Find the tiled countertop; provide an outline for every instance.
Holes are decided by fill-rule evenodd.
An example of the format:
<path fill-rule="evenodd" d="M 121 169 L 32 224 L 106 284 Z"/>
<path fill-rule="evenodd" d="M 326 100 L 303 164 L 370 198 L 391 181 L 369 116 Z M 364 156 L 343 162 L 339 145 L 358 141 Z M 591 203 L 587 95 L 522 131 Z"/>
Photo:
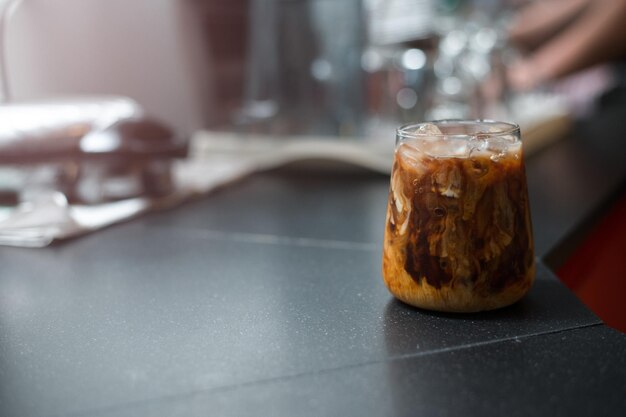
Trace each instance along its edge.
<path fill-rule="evenodd" d="M 373 175 L 313 175 L 284 171 L 255 176 L 173 210 L 157 213 L 75 240 L 39 250 L 0 248 L 0 417 L 77 416 L 411 416 L 576 416 L 622 415 L 626 407 L 626 336 L 605 326 L 540 262 L 535 286 L 520 303 L 491 313 L 464 315 L 438 314 L 409 307 L 391 298 L 380 278 L 382 236 L 389 179 Z M 573 136 L 528 159 L 527 170 L 537 255 L 554 266 L 567 255 L 582 230 L 624 184 L 626 169 L 621 111 L 604 111 L 594 118 L 595 125 L 577 127 Z"/>
<path fill-rule="evenodd" d="M 617 415 L 626 408 L 626 336 L 607 328 L 570 293 L 545 266 L 539 264 L 537 280 L 529 295 L 514 306 L 490 313 L 465 315 L 439 314 L 417 310 L 392 299 L 380 279 L 382 237 L 388 180 L 378 176 L 311 176 L 287 171 L 253 177 L 194 202 L 42 250 L 0 248 L 0 416 L 266 416 L 525 415 Z"/>

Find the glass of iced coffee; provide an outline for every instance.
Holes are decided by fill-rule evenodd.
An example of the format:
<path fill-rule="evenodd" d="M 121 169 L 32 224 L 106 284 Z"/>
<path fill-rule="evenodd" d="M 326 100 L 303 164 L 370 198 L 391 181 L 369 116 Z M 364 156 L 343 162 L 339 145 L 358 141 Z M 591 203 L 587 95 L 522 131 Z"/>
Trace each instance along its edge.
<path fill-rule="evenodd" d="M 404 302 L 425 309 L 453 312 L 472 312 L 495 309 L 512 304 L 524 296 L 533 283 L 535 271 L 532 234 L 525 172 L 519 127 L 508 122 L 448 120 L 402 126 L 397 130 L 395 154 L 391 178 L 383 252 L 383 278 L 391 293 Z"/>

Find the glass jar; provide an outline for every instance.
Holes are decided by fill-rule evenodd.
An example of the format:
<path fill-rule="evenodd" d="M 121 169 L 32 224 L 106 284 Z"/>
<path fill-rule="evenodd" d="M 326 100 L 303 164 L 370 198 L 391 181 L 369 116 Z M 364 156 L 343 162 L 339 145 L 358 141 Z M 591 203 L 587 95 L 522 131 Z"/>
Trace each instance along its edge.
<path fill-rule="evenodd" d="M 532 233 L 526 180 L 519 127 L 513 124 L 493 121 L 444 120 L 435 122 L 405 125 L 398 129 L 387 212 L 383 254 L 383 278 L 391 293 L 404 302 L 425 309 L 453 312 L 472 312 L 495 309 L 514 303 L 527 293 L 534 281 L 535 269 Z"/>

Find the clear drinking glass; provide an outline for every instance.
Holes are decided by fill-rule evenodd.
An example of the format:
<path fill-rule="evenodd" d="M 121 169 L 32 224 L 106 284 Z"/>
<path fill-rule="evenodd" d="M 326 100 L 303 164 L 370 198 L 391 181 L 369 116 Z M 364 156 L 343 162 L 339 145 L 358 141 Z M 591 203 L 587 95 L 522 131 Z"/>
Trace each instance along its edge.
<path fill-rule="evenodd" d="M 383 253 L 383 278 L 391 293 L 406 303 L 426 309 L 455 312 L 471 312 L 495 309 L 512 304 L 525 295 L 533 283 L 535 272 L 532 231 L 519 126 L 513 124 L 493 121 L 445 120 L 401 126 L 396 133 L 396 144 L 387 213 Z"/>

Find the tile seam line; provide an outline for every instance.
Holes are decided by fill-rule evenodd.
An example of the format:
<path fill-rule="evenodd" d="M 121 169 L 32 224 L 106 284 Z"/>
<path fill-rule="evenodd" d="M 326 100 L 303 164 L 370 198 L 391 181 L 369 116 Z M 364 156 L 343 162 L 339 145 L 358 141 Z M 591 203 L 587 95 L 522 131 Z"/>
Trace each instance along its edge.
<path fill-rule="evenodd" d="M 554 334 L 564 333 L 570 331 L 594 327 L 604 325 L 604 323 L 600 322 L 554 330 L 525 335 L 480 342 L 470 343 L 453 347 L 442 348 L 421 352 L 411 353 L 391 356 L 387 358 L 345 365 L 336 367 L 304 372 L 296 374 L 280 376 L 272 378 L 263 379 L 219 387 L 211 390 L 201 390 L 197 393 L 228 391 L 242 387 L 251 386 L 271 382 L 278 382 L 282 380 L 287 380 L 296 379 L 311 375 L 321 375 L 338 371 L 372 365 L 408 359 L 424 357 L 445 353 L 501 343 L 527 339 Z"/>
<path fill-rule="evenodd" d="M 328 374 L 335 372 L 408 359 L 424 357 L 479 347 L 520 340 L 584 329 L 606 325 L 602 322 L 583 325 L 525 335 L 487 341 L 471 343 L 454 347 L 434 349 L 426 352 L 397 355 L 382 359 L 357 363 L 288 375 L 279 376 L 210 388 L 163 396 L 145 400 L 115 405 L 89 410 L 66 414 L 54 414 L 47 417 L 86 417 L 93 414 L 120 411 L 128 408 L 153 404 L 174 402 L 199 395 L 209 395 L 232 391 L 242 388 L 297 379 L 303 377 Z"/>
<path fill-rule="evenodd" d="M 282 235 L 242 232 L 230 232 L 213 229 L 196 229 L 172 226 L 151 226 L 149 227 L 164 230 L 173 230 L 188 233 L 189 237 L 206 239 L 211 240 L 221 240 L 219 239 L 251 243 L 291 246 L 310 247 L 329 248 L 369 252 L 374 251 L 382 251 L 382 247 L 379 243 L 351 241 L 347 240 L 324 239 L 307 237 L 297 237 Z"/>

